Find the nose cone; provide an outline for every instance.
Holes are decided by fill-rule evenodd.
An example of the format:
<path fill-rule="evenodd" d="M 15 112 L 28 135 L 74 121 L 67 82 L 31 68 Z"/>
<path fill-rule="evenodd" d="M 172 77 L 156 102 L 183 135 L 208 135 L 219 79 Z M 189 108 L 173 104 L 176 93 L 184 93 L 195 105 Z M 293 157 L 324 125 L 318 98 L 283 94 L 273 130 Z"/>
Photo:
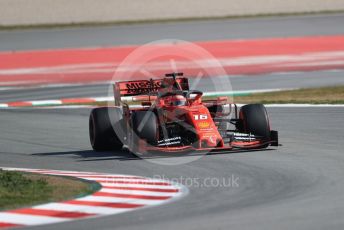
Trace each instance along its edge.
<path fill-rule="evenodd" d="M 189 115 L 191 122 L 195 128 L 198 139 L 200 144 L 199 148 L 205 148 L 216 147 L 222 140 L 222 138 L 218 131 L 216 126 L 208 110 L 205 106 L 201 105 L 200 106 L 194 107 L 190 110 Z"/>

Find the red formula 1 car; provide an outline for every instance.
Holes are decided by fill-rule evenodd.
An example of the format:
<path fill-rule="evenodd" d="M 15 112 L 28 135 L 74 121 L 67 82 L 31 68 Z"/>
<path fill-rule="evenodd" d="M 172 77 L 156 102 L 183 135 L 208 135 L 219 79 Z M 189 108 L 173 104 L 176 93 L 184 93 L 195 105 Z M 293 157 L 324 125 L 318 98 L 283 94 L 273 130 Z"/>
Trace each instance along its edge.
<path fill-rule="evenodd" d="M 182 73 L 166 74 L 165 78 L 157 80 L 145 80 L 118 82 L 114 84 L 115 106 L 98 108 L 92 110 L 89 121 L 89 131 L 91 144 L 94 150 L 99 151 L 120 149 L 125 145 L 133 152 L 150 152 L 154 151 L 171 152 L 182 152 L 187 150 L 198 151 L 203 151 L 241 149 L 255 149 L 266 148 L 270 145 L 278 147 L 278 135 L 277 131 L 270 130 L 269 119 L 265 107 L 261 104 L 250 104 L 242 106 L 239 112 L 236 105 L 228 103 L 227 97 L 219 97 L 206 100 L 202 98 L 203 92 L 195 90 L 189 90 L 188 78 L 183 77 Z M 140 105 L 133 106 L 133 102 L 140 102 Z M 131 99 L 124 102 L 123 98 Z"/>

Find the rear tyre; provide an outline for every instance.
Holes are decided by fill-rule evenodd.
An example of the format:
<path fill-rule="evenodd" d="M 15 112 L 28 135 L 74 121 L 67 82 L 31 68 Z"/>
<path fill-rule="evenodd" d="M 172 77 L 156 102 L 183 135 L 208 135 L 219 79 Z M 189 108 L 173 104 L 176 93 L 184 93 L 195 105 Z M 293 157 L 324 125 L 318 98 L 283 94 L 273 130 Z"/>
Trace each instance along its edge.
<path fill-rule="evenodd" d="M 254 135 L 259 136 L 265 141 L 270 141 L 271 139 L 271 135 L 268 115 L 265 106 L 261 104 L 247 104 L 249 105 L 242 106 L 240 111 L 239 118 L 241 119 L 242 123 L 241 127 L 240 127 L 239 131 L 245 133 L 250 133 Z M 260 148 L 265 148 L 269 146 L 269 144 L 265 144 Z"/>
<path fill-rule="evenodd" d="M 123 121 L 122 116 L 122 112 L 120 108 L 112 107 L 105 107 L 103 108 L 97 108 L 92 110 L 90 115 L 89 122 L 89 132 L 90 140 L 93 150 L 97 151 L 120 150 L 123 146 L 122 142 L 118 136 L 119 132 L 116 133 L 115 130 L 121 129 L 121 124 Z"/>

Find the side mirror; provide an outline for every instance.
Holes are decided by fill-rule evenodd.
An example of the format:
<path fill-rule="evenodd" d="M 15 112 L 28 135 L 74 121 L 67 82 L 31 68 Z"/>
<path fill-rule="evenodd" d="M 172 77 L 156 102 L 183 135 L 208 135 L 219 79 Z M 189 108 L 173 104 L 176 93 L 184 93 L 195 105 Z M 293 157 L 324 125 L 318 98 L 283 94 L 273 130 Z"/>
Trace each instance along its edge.
<path fill-rule="evenodd" d="M 191 91 L 187 92 L 186 97 L 190 104 L 202 103 L 201 102 L 201 98 L 203 94 L 203 92 L 196 90 L 189 90 Z"/>

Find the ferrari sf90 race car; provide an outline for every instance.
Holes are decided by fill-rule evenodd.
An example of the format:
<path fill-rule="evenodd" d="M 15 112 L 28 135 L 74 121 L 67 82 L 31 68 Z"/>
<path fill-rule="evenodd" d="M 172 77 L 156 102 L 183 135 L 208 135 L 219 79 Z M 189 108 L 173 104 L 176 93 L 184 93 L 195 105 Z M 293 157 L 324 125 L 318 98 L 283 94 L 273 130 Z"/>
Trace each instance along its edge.
<path fill-rule="evenodd" d="M 269 117 L 263 104 L 250 104 L 242 106 L 239 111 L 237 104 L 229 103 L 227 97 L 205 98 L 202 91 L 189 89 L 188 78 L 184 77 L 182 73 L 171 73 L 160 79 L 156 79 L 118 82 L 114 83 L 114 106 L 96 108 L 91 111 L 89 122 L 89 132 L 92 148 L 97 151 L 117 150 L 125 146 L 133 152 L 152 152 L 156 151 L 165 152 L 202 151 L 242 149 L 260 149 L 270 146 L 278 146 L 278 132 L 270 129 Z M 134 106 L 133 102 L 140 103 Z"/>

